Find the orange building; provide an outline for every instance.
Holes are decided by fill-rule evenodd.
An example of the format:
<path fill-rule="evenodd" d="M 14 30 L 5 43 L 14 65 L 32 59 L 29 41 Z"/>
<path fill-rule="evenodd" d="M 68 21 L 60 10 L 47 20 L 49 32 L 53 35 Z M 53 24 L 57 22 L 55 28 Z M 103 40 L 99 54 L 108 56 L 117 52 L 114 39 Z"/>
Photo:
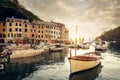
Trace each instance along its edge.
<path fill-rule="evenodd" d="M 47 42 L 45 43 L 50 42 L 62 42 L 68 40 L 68 35 L 69 33 L 67 29 L 64 24 L 60 23 L 52 22 L 54 21 L 49 22 L 45 21 L 35 21 L 35 20 L 31 22 L 29 22 L 29 20 L 20 19 L 12 17 L 13 18 L 6 18 L 6 19 L 4 22 L 0 22 L 0 42 L 18 42 L 22 40 L 24 40 L 21 42 L 27 41 L 29 43 L 40 43 L 41 41 L 43 42 Z"/>
<path fill-rule="evenodd" d="M 7 38 L 6 37 L 7 33 L 6 32 L 7 28 L 6 27 L 6 23 L 4 22 L 0 22 L 0 43 L 4 43 L 5 42 Z"/>
<path fill-rule="evenodd" d="M 38 33 L 37 29 L 37 25 L 33 24 L 31 24 L 30 27 L 30 43 L 32 43 L 32 44 L 37 42 L 37 31 Z"/>

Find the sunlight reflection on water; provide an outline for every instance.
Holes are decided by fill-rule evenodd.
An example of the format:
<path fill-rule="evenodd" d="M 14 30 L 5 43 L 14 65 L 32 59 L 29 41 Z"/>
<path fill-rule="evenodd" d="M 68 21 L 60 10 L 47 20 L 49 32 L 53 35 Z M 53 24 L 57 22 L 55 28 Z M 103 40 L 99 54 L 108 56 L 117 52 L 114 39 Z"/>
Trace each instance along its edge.
<path fill-rule="evenodd" d="M 89 80 L 93 80 L 95 78 L 96 78 L 95 80 L 118 80 L 120 79 L 119 75 L 120 69 L 119 70 L 120 62 L 120 55 L 114 55 L 115 51 L 114 54 L 112 51 L 108 51 L 104 53 L 102 53 L 103 58 L 102 63 L 101 63 L 103 67 L 102 68 L 92 69 L 89 71 L 88 71 L 73 75 L 72 77 L 70 74 L 70 66 L 68 58 L 70 55 L 69 56 L 69 51 L 70 49 L 65 49 L 67 50 L 63 52 L 53 53 L 47 53 L 40 55 L 36 57 L 25 58 L 21 59 L 15 59 L 10 61 L 12 62 L 8 65 L 7 66 L 6 71 L 4 73 L 0 73 L 0 80 L 22 80 L 20 79 L 25 80 L 84 80 L 86 75 L 89 79 Z M 83 50 L 79 49 L 77 52 L 77 55 L 87 52 L 95 50 L 92 48 L 89 49 L 91 50 Z M 75 50 L 71 48 L 73 54 L 71 55 L 74 55 Z M 99 75 L 96 75 L 97 74 Z"/>

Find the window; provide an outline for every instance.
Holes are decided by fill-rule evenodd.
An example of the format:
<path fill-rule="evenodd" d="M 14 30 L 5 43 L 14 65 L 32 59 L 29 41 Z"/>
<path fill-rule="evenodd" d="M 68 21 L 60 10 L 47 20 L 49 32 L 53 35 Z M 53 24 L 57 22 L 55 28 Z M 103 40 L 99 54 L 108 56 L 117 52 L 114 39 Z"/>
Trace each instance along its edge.
<path fill-rule="evenodd" d="M 27 32 L 27 29 L 24 29 L 25 32 Z"/>
<path fill-rule="evenodd" d="M 31 27 L 34 28 L 34 25 Z"/>
<path fill-rule="evenodd" d="M 32 34 L 32 37 L 34 37 L 34 34 Z"/>
<path fill-rule="evenodd" d="M 40 33 L 40 30 L 37 32 Z"/>
<path fill-rule="evenodd" d="M 31 31 L 31 32 L 35 32 L 33 28 Z"/>
<path fill-rule="evenodd" d="M 13 37 L 13 34 L 8 34 L 8 37 Z"/>
<path fill-rule="evenodd" d="M 18 30 L 18 28 L 15 28 L 16 33 Z"/>
<path fill-rule="evenodd" d="M 14 24 L 17 26 L 18 26 L 18 23 Z"/>
<path fill-rule="evenodd" d="M 41 38 L 43 38 L 43 35 L 41 35 Z"/>
<path fill-rule="evenodd" d="M 40 38 L 40 35 L 38 35 L 38 38 Z"/>
<path fill-rule="evenodd" d="M 0 39 L 2 36 L 2 34 L 0 34 Z"/>
<path fill-rule="evenodd" d="M 4 37 L 6 37 L 4 33 L 3 36 Z"/>
<path fill-rule="evenodd" d="M 27 24 L 25 24 L 25 27 L 27 27 Z"/>
<path fill-rule="evenodd" d="M 20 22 L 19 25 L 20 26 L 22 26 Z"/>
<path fill-rule="evenodd" d="M 20 27 L 19 32 L 21 32 L 22 31 Z"/>
<path fill-rule="evenodd" d="M 42 32 L 43 34 L 43 31 Z"/>
<path fill-rule="evenodd" d="M 12 26 L 12 23 L 9 23 L 9 26 Z"/>
<path fill-rule="evenodd" d="M 10 34 L 8 34 L 8 37 L 10 37 Z"/>
<path fill-rule="evenodd" d="M 20 37 L 22 37 L 20 33 L 19 36 Z"/>
<path fill-rule="evenodd" d="M 5 32 L 5 29 L 3 29 L 3 32 Z"/>
<path fill-rule="evenodd" d="M 5 23 L 3 23 L 3 26 L 5 26 Z"/>
<path fill-rule="evenodd" d="M 9 35 L 12 37 L 13 37 L 13 34 Z"/>
<path fill-rule="evenodd" d="M 22 37 L 21 34 L 17 34 L 17 37 Z"/>
<path fill-rule="evenodd" d="M 12 32 L 12 28 L 9 28 L 9 32 Z"/>

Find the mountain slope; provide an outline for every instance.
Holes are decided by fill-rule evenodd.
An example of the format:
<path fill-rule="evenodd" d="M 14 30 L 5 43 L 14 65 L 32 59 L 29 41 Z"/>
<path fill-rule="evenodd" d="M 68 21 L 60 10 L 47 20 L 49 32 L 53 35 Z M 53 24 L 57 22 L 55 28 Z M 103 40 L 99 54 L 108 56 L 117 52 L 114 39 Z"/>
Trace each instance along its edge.
<path fill-rule="evenodd" d="M 23 6 L 19 5 L 19 4 L 18 0 L 0 0 L 0 21 L 3 21 L 7 18 L 5 17 L 10 17 L 14 16 L 15 18 L 26 19 L 31 21 L 35 19 L 35 20 L 39 20 L 42 21 L 39 17 L 35 15 L 31 12 L 25 9 Z"/>
<path fill-rule="evenodd" d="M 110 30 L 105 32 L 100 36 L 98 37 L 101 38 L 102 40 L 113 41 L 118 41 L 116 42 L 120 41 L 120 26 L 116 27 L 118 28 L 112 29 Z"/>
<path fill-rule="evenodd" d="M 111 51 L 120 52 L 120 26 L 116 27 L 118 28 L 112 29 L 108 31 L 103 32 L 101 36 L 97 37 L 100 38 L 101 38 L 101 39 L 106 41 L 110 41 L 109 48 Z"/>

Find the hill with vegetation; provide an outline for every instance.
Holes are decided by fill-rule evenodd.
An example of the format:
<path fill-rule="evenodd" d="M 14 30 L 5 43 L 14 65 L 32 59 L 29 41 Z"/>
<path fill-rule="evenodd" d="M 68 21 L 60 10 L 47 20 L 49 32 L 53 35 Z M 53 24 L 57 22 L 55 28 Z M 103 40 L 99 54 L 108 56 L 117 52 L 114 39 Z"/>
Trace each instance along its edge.
<path fill-rule="evenodd" d="M 100 38 L 103 40 L 108 41 L 110 42 L 109 49 L 111 49 L 113 51 L 120 52 L 120 47 L 119 49 L 120 45 L 120 26 L 116 27 L 118 28 L 112 29 L 108 31 L 103 32 L 101 36 L 97 37 Z"/>
<path fill-rule="evenodd" d="M 6 17 L 10 17 L 14 16 L 15 18 L 26 19 L 31 21 L 35 19 L 35 20 L 39 20 L 42 21 L 39 17 L 35 15 L 31 12 L 27 10 L 21 5 L 19 4 L 18 0 L 0 0 L 0 21 L 5 21 Z"/>
<path fill-rule="evenodd" d="M 116 28 L 112 29 L 108 31 L 103 32 L 99 37 L 100 38 L 103 40 L 110 41 L 118 41 L 116 42 L 120 41 L 120 26 L 119 26 Z"/>

